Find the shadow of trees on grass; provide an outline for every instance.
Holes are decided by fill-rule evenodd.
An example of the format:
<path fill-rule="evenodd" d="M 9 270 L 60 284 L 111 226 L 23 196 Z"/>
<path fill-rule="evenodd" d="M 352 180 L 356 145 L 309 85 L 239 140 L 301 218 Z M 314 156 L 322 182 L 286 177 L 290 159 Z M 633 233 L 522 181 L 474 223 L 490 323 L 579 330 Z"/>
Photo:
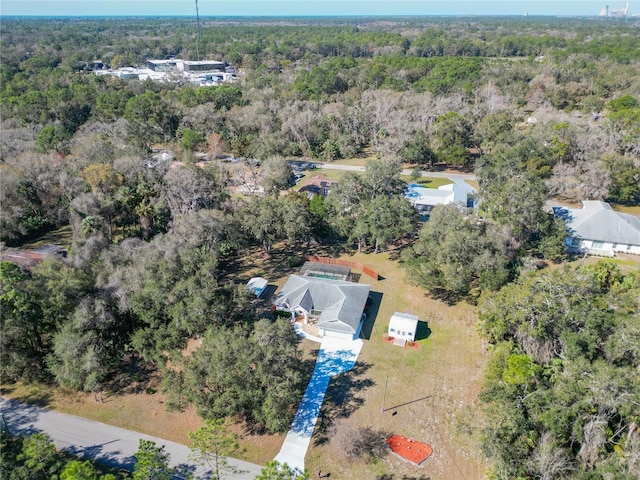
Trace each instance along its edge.
<path fill-rule="evenodd" d="M 299 268 L 290 266 L 290 257 L 296 256 L 301 259 L 305 256 L 337 257 L 350 250 L 342 243 L 327 244 L 301 244 L 291 245 L 284 242 L 277 242 L 273 247 L 270 253 L 266 253 L 260 246 L 254 246 L 244 250 L 243 254 L 224 259 L 220 264 L 221 270 L 221 282 L 228 280 L 235 281 L 239 272 L 246 272 L 248 268 L 257 267 L 261 271 L 261 275 L 271 281 L 297 272 Z M 262 298 L 269 298 L 264 294 Z"/>
<path fill-rule="evenodd" d="M 25 403 L 44 408 L 49 406 L 52 400 L 52 395 L 50 392 L 38 391 L 39 392 L 29 393 L 15 397 L 15 400 Z"/>
<path fill-rule="evenodd" d="M 131 355 L 125 361 L 123 368 L 106 382 L 103 387 L 105 391 L 112 395 L 131 394 L 139 394 L 145 392 L 154 392 L 159 388 L 160 380 L 160 376 L 157 368 L 152 364 L 144 361 L 136 355 Z"/>
<path fill-rule="evenodd" d="M 371 368 L 371 364 L 363 362 L 357 362 L 353 369 L 345 373 L 332 378 L 330 382 L 325 396 L 324 401 L 316 427 L 314 438 L 316 446 L 325 444 L 329 439 L 328 434 L 329 428 L 336 420 L 349 417 L 361 406 L 365 403 L 362 393 L 367 389 L 374 386 L 375 382 L 368 378 L 364 378 L 364 374 Z"/>

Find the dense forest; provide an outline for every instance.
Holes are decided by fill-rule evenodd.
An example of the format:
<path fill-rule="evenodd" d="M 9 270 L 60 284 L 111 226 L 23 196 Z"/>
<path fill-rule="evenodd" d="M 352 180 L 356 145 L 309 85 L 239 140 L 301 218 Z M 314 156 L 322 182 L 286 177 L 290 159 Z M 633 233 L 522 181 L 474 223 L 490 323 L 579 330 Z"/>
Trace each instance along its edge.
<path fill-rule="evenodd" d="M 391 245 L 403 246 L 401 258 L 411 279 L 443 301 L 477 303 L 481 330 L 493 349 L 483 397 L 487 407 L 482 443 L 495 478 L 636 478 L 640 473 L 640 329 L 639 306 L 640 278 L 611 264 L 573 269 L 556 265 L 566 259 L 564 225 L 543 209 L 549 197 L 571 202 L 593 198 L 631 207 L 640 205 L 640 39 L 638 22 L 542 18 L 502 19 L 294 19 L 270 22 L 203 19 L 201 38 L 190 19 L 29 19 L 7 18 L 2 21 L 0 60 L 1 149 L 0 154 L 0 240 L 11 248 L 63 226 L 72 229 L 68 258 L 47 260 L 26 271 L 11 263 L 0 262 L 0 372 L 3 381 L 50 382 L 66 388 L 90 392 L 111 388 L 117 372 L 136 372 L 142 363 L 160 371 L 171 408 L 194 404 L 204 419 L 236 418 L 257 431 L 286 432 L 310 374 L 288 323 L 260 317 L 244 287 L 229 280 L 228 265 L 257 245 L 268 255 L 276 244 L 295 252 L 312 242 L 379 253 Z M 402 164 L 424 170 L 452 168 L 476 173 L 480 208 L 437 207 L 423 223 L 403 196 Z M 169 57 L 221 59 L 237 68 L 239 82 L 216 86 L 145 82 L 94 75 L 97 60 L 116 68 Z M 367 157 L 365 173 L 347 173 L 325 199 L 289 192 L 290 158 L 328 161 Z M 250 175 L 263 189 L 264 197 L 234 195 L 231 189 Z M 150 162 L 158 149 L 171 150 L 177 162 Z M 181 353 L 191 338 L 202 338 L 202 346 L 190 357 Z M 240 171 L 217 159 L 228 154 L 244 160 Z"/>

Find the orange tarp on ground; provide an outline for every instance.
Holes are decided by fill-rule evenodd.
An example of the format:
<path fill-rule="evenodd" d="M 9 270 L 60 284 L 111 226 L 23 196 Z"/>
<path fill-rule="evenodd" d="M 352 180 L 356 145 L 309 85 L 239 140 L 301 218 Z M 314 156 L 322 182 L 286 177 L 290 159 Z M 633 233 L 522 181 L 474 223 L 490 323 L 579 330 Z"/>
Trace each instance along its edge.
<path fill-rule="evenodd" d="M 428 444 L 411 439 L 403 436 L 394 435 L 387 438 L 386 441 L 392 452 L 413 463 L 419 465 L 432 455 L 433 451 L 432 447 Z"/>

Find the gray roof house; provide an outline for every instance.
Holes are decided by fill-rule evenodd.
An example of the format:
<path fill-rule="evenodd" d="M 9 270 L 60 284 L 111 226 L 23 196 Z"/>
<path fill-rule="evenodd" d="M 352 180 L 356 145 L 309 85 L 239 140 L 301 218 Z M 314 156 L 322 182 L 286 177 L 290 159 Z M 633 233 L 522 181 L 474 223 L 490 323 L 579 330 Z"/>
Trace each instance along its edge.
<path fill-rule="evenodd" d="M 321 335 L 351 339 L 358 338 L 363 321 L 363 312 L 367 302 L 370 286 L 352 282 L 307 276 L 291 275 L 274 301 L 276 309 L 289 311 L 296 315 L 304 316 L 306 322 L 310 319 L 317 319 L 317 326 Z"/>
<path fill-rule="evenodd" d="M 614 211 L 609 204 L 601 201 L 583 201 L 580 208 L 553 207 L 554 214 L 565 221 L 568 232 L 566 243 L 570 250 L 585 252 L 592 255 L 613 256 L 617 253 L 623 253 L 640 254 L 640 219 L 635 216 Z"/>

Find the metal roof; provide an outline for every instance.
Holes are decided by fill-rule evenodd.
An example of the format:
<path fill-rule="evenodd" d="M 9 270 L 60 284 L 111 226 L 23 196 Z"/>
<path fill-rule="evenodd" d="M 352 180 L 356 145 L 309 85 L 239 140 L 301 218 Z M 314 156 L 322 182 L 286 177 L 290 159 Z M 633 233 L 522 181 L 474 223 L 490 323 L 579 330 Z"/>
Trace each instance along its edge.
<path fill-rule="evenodd" d="M 406 330 L 413 330 L 415 333 L 415 330 L 419 321 L 419 317 L 411 314 L 403 313 L 399 312 L 395 312 L 391 317 L 389 326 L 402 326 Z"/>

